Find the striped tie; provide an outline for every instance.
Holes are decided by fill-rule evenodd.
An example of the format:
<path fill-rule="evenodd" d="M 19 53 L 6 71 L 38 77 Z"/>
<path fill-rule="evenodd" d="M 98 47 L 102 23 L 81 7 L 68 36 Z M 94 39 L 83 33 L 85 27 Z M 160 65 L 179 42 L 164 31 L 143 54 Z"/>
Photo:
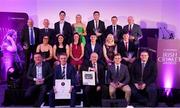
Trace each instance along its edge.
<path fill-rule="evenodd" d="M 65 79 L 65 66 L 63 66 L 62 75 L 62 79 Z"/>

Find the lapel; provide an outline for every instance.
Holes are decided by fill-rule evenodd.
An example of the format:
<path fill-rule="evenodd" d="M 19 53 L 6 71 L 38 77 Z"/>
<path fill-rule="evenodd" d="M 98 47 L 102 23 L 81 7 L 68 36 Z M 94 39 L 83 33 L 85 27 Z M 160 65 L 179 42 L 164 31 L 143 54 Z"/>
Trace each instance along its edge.
<path fill-rule="evenodd" d="M 112 71 L 115 75 L 116 71 L 115 64 L 113 64 L 112 67 Z"/>
<path fill-rule="evenodd" d="M 32 71 L 32 72 L 34 75 L 35 78 L 36 76 L 36 65 L 34 64 Z"/>
<path fill-rule="evenodd" d="M 67 79 L 69 79 L 69 75 L 70 71 L 68 64 L 67 63 L 66 71 L 66 75 Z"/>
<path fill-rule="evenodd" d="M 64 21 L 63 32 L 64 35 L 66 25 L 66 21 Z"/>

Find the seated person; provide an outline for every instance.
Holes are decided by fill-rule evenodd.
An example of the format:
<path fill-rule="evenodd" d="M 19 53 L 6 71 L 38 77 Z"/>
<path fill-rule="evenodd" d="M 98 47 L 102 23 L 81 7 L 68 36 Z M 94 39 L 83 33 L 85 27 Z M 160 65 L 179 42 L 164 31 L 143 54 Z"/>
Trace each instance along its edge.
<path fill-rule="evenodd" d="M 40 43 L 37 47 L 36 52 L 42 53 L 41 54 L 43 58 L 43 61 L 49 61 L 47 62 L 51 63 L 52 55 L 53 57 L 52 52 L 52 47 L 49 43 L 48 45 L 49 41 L 49 37 L 47 36 L 43 36 L 43 41 L 41 45 Z"/>
<path fill-rule="evenodd" d="M 108 34 L 108 35 L 105 40 L 106 40 L 104 45 L 103 46 L 103 54 L 105 58 L 106 63 L 109 65 L 111 65 L 113 62 L 114 55 L 117 53 L 117 45 L 114 40 L 114 38 L 112 34 Z"/>
<path fill-rule="evenodd" d="M 61 53 L 58 58 L 60 63 L 60 64 L 55 67 L 54 76 L 54 85 L 53 89 L 50 93 L 49 98 L 49 105 L 50 107 L 54 107 L 55 105 L 55 93 L 57 93 L 57 91 L 55 87 L 55 80 L 58 79 L 70 79 L 71 81 L 71 89 L 69 91 L 71 94 L 70 106 L 73 107 L 75 107 L 76 97 L 76 89 L 75 84 L 76 86 L 76 81 L 75 74 L 76 76 L 76 71 L 73 65 L 67 63 L 67 60 L 68 58 L 66 53 Z"/>
<path fill-rule="evenodd" d="M 66 53 L 68 58 L 69 56 L 69 45 L 67 44 L 65 44 L 64 37 L 62 34 L 58 34 L 57 37 L 58 40 L 57 45 L 56 43 L 53 47 L 53 56 L 55 60 L 60 61 L 58 59 L 58 55 L 60 55 L 62 53 Z"/>
<path fill-rule="evenodd" d="M 132 95 L 134 99 L 140 103 L 144 104 L 146 106 L 150 107 L 154 107 L 156 105 L 157 95 L 157 90 L 155 82 L 156 82 L 157 74 L 157 70 L 155 62 L 150 60 L 149 57 L 149 55 L 147 51 L 142 51 L 140 54 L 140 59 L 139 59 L 133 64 L 131 72 L 132 84 L 131 88 L 132 90 Z M 143 92 L 147 93 L 147 96 L 143 95 L 140 91 L 145 91 Z"/>
<path fill-rule="evenodd" d="M 111 99 L 115 99 L 116 97 L 116 91 L 117 89 L 121 89 L 124 93 L 125 91 L 125 98 L 127 102 L 128 105 L 130 102 L 131 93 L 131 89 L 128 84 L 130 80 L 129 72 L 127 66 L 123 64 L 121 64 L 121 59 L 122 61 L 121 55 L 118 53 L 114 55 L 114 64 L 110 65 L 108 68 L 107 74 L 109 85 L 109 91 L 110 97 Z"/>
<path fill-rule="evenodd" d="M 84 106 L 86 107 L 93 106 L 101 106 L 101 102 L 102 94 L 103 86 L 105 82 L 105 71 L 104 66 L 99 63 L 98 63 L 97 59 L 98 61 L 98 54 L 94 52 L 90 55 L 90 60 L 87 64 L 83 64 L 81 68 L 82 71 L 94 71 L 95 73 L 95 86 L 91 86 L 87 85 L 86 84 L 84 92 L 85 94 Z"/>
<path fill-rule="evenodd" d="M 91 53 L 96 52 L 98 55 L 98 62 L 102 61 L 102 56 L 103 52 L 102 54 L 102 49 L 101 45 L 96 42 L 97 38 L 97 36 L 95 35 L 91 35 L 90 38 L 91 41 L 88 43 L 87 42 L 85 46 L 84 50 L 85 48 L 84 57 L 84 63 L 90 62 L 89 61 Z"/>
<path fill-rule="evenodd" d="M 119 43 L 118 48 L 118 52 L 121 54 L 122 58 L 122 63 L 127 65 L 128 67 L 129 68 L 130 68 L 132 64 L 135 60 L 137 55 L 137 48 L 135 44 L 133 43 L 135 42 L 129 41 L 129 36 L 128 32 L 124 31 L 123 32 L 123 40 Z"/>
<path fill-rule="evenodd" d="M 50 81 L 49 79 L 51 78 L 52 74 L 52 70 L 49 64 L 50 63 L 44 62 L 43 63 L 43 59 L 40 53 L 35 53 L 34 56 L 34 63 L 31 63 L 28 70 L 27 77 L 28 78 L 30 82 L 30 86 L 27 90 L 25 94 L 25 96 L 26 98 L 31 97 L 37 90 L 39 94 L 37 97 L 37 99 L 34 105 L 36 107 L 40 107 L 44 100 L 46 92 L 47 92 L 47 87 Z"/>

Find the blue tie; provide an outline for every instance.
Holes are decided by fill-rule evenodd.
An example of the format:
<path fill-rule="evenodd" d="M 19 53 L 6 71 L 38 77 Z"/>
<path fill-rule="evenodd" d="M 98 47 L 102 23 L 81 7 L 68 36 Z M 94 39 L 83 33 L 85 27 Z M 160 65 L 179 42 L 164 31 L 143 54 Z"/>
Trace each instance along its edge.
<path fill-rule="evenodd" d="M 30 36 L 31 42 L 30 41 L 31 45 L 33 45 L 35 44 L 35 42 L 33 34 L 33 29 L 31 28 Z"/>

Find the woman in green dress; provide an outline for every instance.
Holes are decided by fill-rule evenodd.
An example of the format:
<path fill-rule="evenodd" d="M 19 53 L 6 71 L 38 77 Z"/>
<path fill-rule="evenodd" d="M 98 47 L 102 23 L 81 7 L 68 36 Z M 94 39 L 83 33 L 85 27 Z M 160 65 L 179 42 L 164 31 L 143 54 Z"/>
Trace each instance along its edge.
<path fill-rule="evenodd" d="M 86 35 L 86 25 L 82 23 L 82 16 L 79 14 L 77 14 L 76 17 L 76 23 L 72 24 L 73 31 L 78 33 L 80 36 L 81 44 L 82 42 L 85 47 L 86 41 L 85 37 Z"/>

